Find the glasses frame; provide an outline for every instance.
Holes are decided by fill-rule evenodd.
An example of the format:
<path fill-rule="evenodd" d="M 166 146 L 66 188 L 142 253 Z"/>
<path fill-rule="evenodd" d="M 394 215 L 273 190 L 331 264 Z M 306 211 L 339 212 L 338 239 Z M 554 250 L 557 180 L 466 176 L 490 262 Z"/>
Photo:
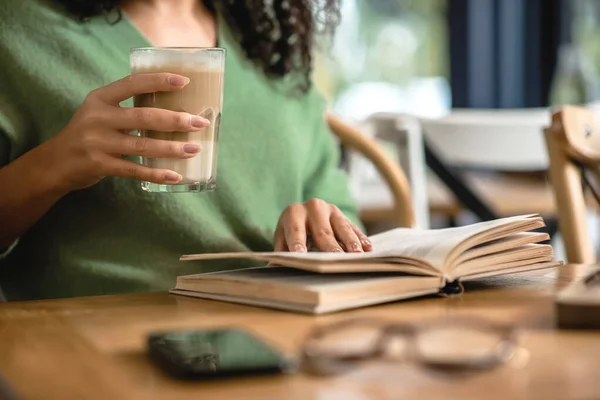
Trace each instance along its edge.
<path fill-rule="evenodd" d="M 307 372 L 320 375 L 331 375 L 343 373 L 355 368 L 366 362 L 385 358 L 387 346 L 390 340 L 398 336 L 406 337 L 408 346 L 406 359 L 428 368 L 450 371 L 486 370 L 496 367 L 509 361 L 519 348 L 517 329 L 511 326 L 477 318 L 453 318 L 449 320 L 439 320 L 421 323 L 397 323 L 375 318 L 355 318 L 321 326 L 312 330 L 305 339 L 301 351 L 301 364 Z M 456 327 L 481 331 L 493 332 L 498 338 L 498 344 L 492 353 L 485 357 L 476 357 L 458 362 L 441 362 L 428 359 L 419 353 L 415 340 L 420 333 L 433 329 L 444 329 L 450 327 Z M 316 350 L 314 344 L 326 335 L 345 329 L 364 326 L 377 326 L 378 336 L 372 345 L 363 352 L 359 352 L 344 354 Z"/>

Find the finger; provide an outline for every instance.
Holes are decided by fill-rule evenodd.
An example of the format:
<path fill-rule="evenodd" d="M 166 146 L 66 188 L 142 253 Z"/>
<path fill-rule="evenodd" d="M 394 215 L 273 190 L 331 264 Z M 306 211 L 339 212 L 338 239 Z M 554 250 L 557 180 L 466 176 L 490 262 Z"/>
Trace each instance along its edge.
<path fill-rule="evenodd" d="M 307 214 L 304 206 L 299 204 L 297 205 L 293 205 L 288 208 L 284 214 L 282 224 L 285 241 L 287 248 L 294 252 L 307 252 L 307 247 L 306 218 Z"/>
<path fill-rule="evenodd" d="M 278 228 L 276 231 L 274 238 L 274 251 L 277 252 L 287 252 L 289 251 L 285 242 L 285 237 L 282 232 L 283 231 Z M 269 267 L 277 266 L 277 263 L 274 262 L 270 262 L 266 264 Z"/>
<path fill-rule="evenodd" d="M 286 243 L 285 235 L 284 235 L 282 230 L 278 230 L 275 235 L 274 242 L 274 251 L 277 252 L 288 252 L 289 250 Z"/>
<path fill-rule="evenodd" d="M 168 73 L 144 73 L 142 74 L 133 74 L 93 91 L 90 96 L 101 100 L 109 104 L 117 106 L 121 102 L 130 98 L 136 95 L 158 92 L 167 92 L 179 90 L 189 83 L 189 78 L 180 75 Z"/>
<path fill-rule="evenodd" d="M 135 136 L 120 134 L 116 133 L 113 135 L 106 135 L 105 139 L 102 145 L 104 152 L 115 155 L 119 155 L 142 156 L 152 158 L 191 158 L 198 154 L 202 150 L 201 145 L 194 143 L 155 139 L 147 137 Z"/>
<path fill-rule="evenodd" d="M 306 205 L 308 216 L 308 225 L 312 238 L 320 250 L 324 252 L 344 252 L 337 241 L 330 221 L 331 209 L 329 205 L 323 201 L 319 200 L 310 200 Z"/>
<path fill-rule="evenodd" d="M 104 167 L 107 175 L 127 177 L 140 181 L 146 181 L 158 184 L 175 184 L 181 181 L 182 177 L 181 175 L 173 171 L 164 169 L 157 169 L 144 166 L 131 161 L 107 156 Z"/>
<path fill-rule="evenodd" d="M 138 107 L 134 108 L 121 108 L 117 110 L 108 117 L 106 122 L 108 126 L 120 130 L 151 130 L 163 132 L 189 132 L 202 130 L 210 125 L 210 121 L 202 117 L 183 112 L 177 112 L 158 108 L 144 107 Z"/>
<path fill-rule="evenodd" d="M 330 221 L 336 238 L 342 243 L 347 252 L 363 253 L 363 248 L 359 238 L 356 234 L 351 223 L 342 212 L 335 208 L 331 215 Z"/>
<path fill-rule="evenodd" d="M 369 239 L 359 228 L 352 224 L 352 229 L 359 239 L 362 245 L 363 250 L 367 252 L 371 251 L 373 250 L 373 246 L 370 240 Z"/>

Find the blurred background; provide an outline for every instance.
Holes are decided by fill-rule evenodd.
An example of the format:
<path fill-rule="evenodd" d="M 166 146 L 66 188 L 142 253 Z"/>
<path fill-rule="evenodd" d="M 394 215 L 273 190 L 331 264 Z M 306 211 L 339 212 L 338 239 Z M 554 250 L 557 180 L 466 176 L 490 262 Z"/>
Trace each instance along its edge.
<path fill-rule="evenodd" d="M 410 180 L 418 227 L 445 227 L 508 215 L 534 212 L 542 214 L 549 224 L 548 228 L 560 253 L 560 234 L 556 221 L 554 202 L 546 173 L 548 164 L 543 129 L 549 124 L 551 107 L 567 104 L 594 104 L 600 99 L 600 0 L 342 0 L 342 21 L 332 43 L 324 41 L 317 58 L 314 80 L 333 111 L 360 126 L 363 132 L 372 136 L 402 165 Z M 346 166 L 370 234 L 385 227 L 386 213 L 392 202 L 390 192 L 373 166 L 359 155 L 345 154 Z M 594 209 L 589 210 L 595 243 L 599 242 L 596 227 L 600 227 Z"/>
<path fill-rule="evenodd" d="M 447 16 L 448 0 L 377 0 L 373 1 L 355 0 L 343 0 L 341 22 L 333 44 L 327 43 L 322 44 L 323 53 L 317 59 L 315 80 L 322 92 L 337 112 L 362 119 L 375 112 L 384 111 L 406 111 L 427 115 L 435 115 L 450 109 L 450 97 L 449 82 L 450 78 L 449 33 Z M 436 111 L 427 103 L 434 100 Z"/>
<path fill-rule="evenodd" d="M 598 81 L 600 57 L 599 34 L 600 1 L 594 0 L 342 0 L 342 20 L 333 44 L 323 44 L 317 60 L 315 80 L 322 93 L 338 112 L 360 118 L 379 111 L 409 112 L 425 116 L 439 116 L 453 107 L 499 108 L 532 107 L 590 102 L 598 99 Z"/>

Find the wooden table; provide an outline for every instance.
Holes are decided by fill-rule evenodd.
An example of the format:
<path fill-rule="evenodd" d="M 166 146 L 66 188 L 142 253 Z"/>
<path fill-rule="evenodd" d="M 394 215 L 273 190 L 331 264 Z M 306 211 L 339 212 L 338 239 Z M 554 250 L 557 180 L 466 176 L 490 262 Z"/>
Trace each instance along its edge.
<path fill-rule="evenodd" d="M 567 266 L 553 271 L 534 272 L 508 278 L 495 278 L 467 287 L 467 292 L 459 298 L 431 298 L 415 300 L 324 316 L 314 317 L 169 295 L 165 293 L 96 297 L 21 303 L 0 304 L 0 372 L 13 388 L 26 399 L 232 399 L 240 398 L 301 400 L 415 399 L 600 399 L 600 332 L 555 331 L 552 293 L 586 270 L 586 266 Z M 300 374 L 249 378 L 217 382 L 179 382 L 168 378 L 147 360 L 144 349 L 145 335 L 153 330 L 201 327 L 238 326 L 246 328 L 289 353 L 296 351 L 307 331 L 316 324 L 359 315 L 367 315 L 412 322 L 442 316 L 477 315 L 497 321 L 512 322 L 523 328 L 520 340 L 523 350 L 508 364 L 492 371 L 466 376 L 442 376 L 408 363 L 376 363 L 335 378 L 316 378 Z"/>

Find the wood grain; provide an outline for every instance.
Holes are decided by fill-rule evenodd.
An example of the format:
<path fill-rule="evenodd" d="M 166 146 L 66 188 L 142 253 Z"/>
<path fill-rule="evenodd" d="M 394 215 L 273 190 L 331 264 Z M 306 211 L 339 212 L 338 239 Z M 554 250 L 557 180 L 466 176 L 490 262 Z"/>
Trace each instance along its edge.
<path fill-rule="evenodd" d="M 553 294 L 590 269 L 585 266 L 570 265 L 551 271 L 541 271 L 491 279 L 467 285 L 464 296 L 453 298 L 428 298 L 315 317 L 169 295 L 162 293 L 110 296 L 0 304 L 0 373 L 25 399 L 162 399 L 222 398 L 299 399 L 425 399 L 434 398 L 455 399 L 597 399 L 600 392 L 600 334 L 594 332 L 560 331 L 555 329 Z M 145 349 L 145 336 L 153 330 L 234 326 L 247 329 L 291 355 L 295 353 L 308 331 L 317 324 L 358 316 L 374 316 L 399 321 L 419 322 L 426 319 L 469 315 L 515 324 L 523 329 L 519 340 L 523 349 L 510 364 L 485 373 L 450 377 L 436 374 L 409 363 L 377 362 L 335 378 L 316 378 L 301 374 L 247 378 L 216 382 L 180 382 L 167 377 L 147 360 Z"/>
<path fill-rule="evenodd" d="M 574 263 L 595 263 L 596 259 L 587 224 L 586 215 L 587 208 L 582 184 L 580 168 L 573 161 L 577 160 L 584 162 L 600 162 L 592 157 L 598 153 L 593 144 L 598 141 L 586 141 L 586 133 L 599 135 L 600 127 L 591 125 L 597 118 L 594 111 L 576 107 L 566 107 L 556 112 L 552 115 L 552 125 L 544 131 L 550 163 L 549 172 L 557 208 L 558 221 L 564 242 L 568 261 Z M 589 146 L 586 152 L 586 142 Z"/>

